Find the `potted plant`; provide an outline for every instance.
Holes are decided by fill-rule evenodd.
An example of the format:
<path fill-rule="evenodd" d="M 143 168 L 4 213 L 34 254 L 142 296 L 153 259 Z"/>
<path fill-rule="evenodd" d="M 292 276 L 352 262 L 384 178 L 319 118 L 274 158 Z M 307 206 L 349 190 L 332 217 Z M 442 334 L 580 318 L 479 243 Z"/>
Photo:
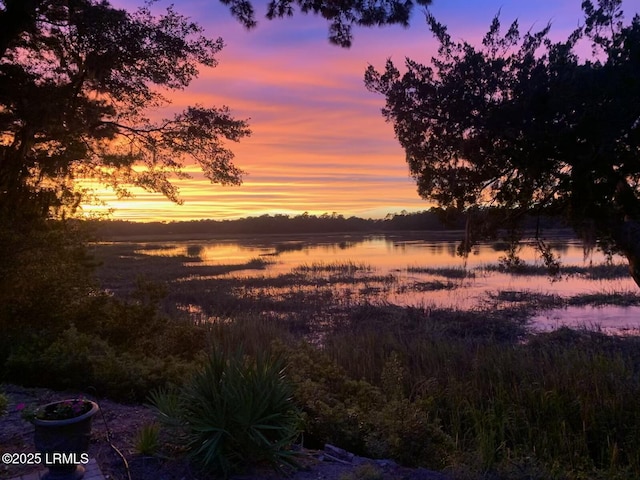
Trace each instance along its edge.
<path fill-rule="evenodd" d="M 82 479 L 85 470 L 81 463 L 87 463 L 88 459 L 87 451 L 90 439 L 92 417 L 100 410 L 96 403 L 86 399 L 80 398 L 59 401 L 47 404 L 26 415 L 35 427 L 35 447 L 42 455 L 42 459 L 47 466 L 49 470 L 44 478 L 48 480 Z"/>

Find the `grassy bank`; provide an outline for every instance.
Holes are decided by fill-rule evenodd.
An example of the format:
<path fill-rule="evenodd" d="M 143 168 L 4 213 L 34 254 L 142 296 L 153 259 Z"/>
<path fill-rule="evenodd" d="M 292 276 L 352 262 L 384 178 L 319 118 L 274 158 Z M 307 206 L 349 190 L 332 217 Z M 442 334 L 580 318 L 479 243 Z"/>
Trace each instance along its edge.
<path fill-rule="evenodd" d="M 302 410 L 305 443 L 312 448 L 330 442 L 362 455 L 395 459 L 403 464 L 448 470 L 457 478 L 564 479 L 609 478 L 632 479 L 640 475 L 640 453 L 636 447 L 640 429 L 640 407 L 637 401 L 640 390 L 640 345 L 638 339 L 613 337 L 594 332 L 563 329 L 552 333 L 527 335 L 518 312 L 479 312 L 431 311 L 366 305 L 356 309 L 337 329 L 324 335 L 322 347 L 313 346 L 285 324 L 258 317 L 242 317 L 205 326 L 182 327 L 198 329 L 198 338 L 206 337 L 206 344 L 180 343 L 184 355 L 160 356 L 157 352 L 168 351 L 176 339 L 172 334 L 145 334 L 146 349 L 136 344 L 128 348 L 102 340 L 103 350 L 87 347 L 91 334 L 70 330 L 62 337 L 73 344 L 73 364 L 69 360 L 71 348 L 64 350 L 62 338 L 42 355 L 9 361 L 8 371 L 19 368 L 24 383 L 35 369 L 56 374 L 32 379 L 38 385 L 84 388 L 93 384 L 103 394 L 117 398 L 144 400 L 152 388 L 178 385 L 202 364 L 201 354 L 214 344 L 231 353 L 243 344 L 246 355 L 277 355 L 285 359 L 296 405 Z M 82 365 L 82 377 L 74 375 Z"/>
<path fill-rule="evenodd" d="M 146 401 L 150 391 L 182 386 L 193 372 L 200 372 L 213 346 L 231 355 L 241 346 L 246 358 L 283 358 L 308 447 L 330 442 L 364 456 L 393 458 L 404 464 L 446 470 L 456 479 L 634 479 L 640 477 L 640 402 L 640 338 L 615 337 L 592 331 L 563 329 L 547 333 L 530 333 L 527 321 L 542 299 L 551 304 L 569 300 L 533 298 L 522 292 L 497 292 L 492 306 L 467 311 L 430 307 L 401 307 L 371 300 L 371 288 L 395 288 L 394 276 L 380 276 L 363 264 L 310 264 L 279 276 L 225 277 L 229 271 L 265 268 L 262 262 L 213 267 L 198 265 L 193 257 L 148 256 L 113 245 L 100 272 L 103 286 L 114 295 L 97 292 L 75 306 L 67 324 L 45 336 L 35 333 L 3 360 L 3 377 L 8 381 L 59 388 L 95 388 L 100 394 L 132 401 Z M 429 271 L 454 285 L 470 275 L 453 269 L 438 271 Z M 147 272 L 156 282 L 135 282 L 135 274 Z M 603 301 L 584 297 L 574 303 Z M 609 302 L 631 302 L 614 296 Z"/>

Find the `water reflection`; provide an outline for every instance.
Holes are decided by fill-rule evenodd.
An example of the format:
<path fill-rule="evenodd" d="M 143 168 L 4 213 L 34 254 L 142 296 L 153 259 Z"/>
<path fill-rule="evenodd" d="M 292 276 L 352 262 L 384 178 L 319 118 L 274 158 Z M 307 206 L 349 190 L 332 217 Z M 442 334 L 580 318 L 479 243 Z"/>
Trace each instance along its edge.
<path fill-rule="evenodd" d="M 581 242 L 566 236 L 547 239 L 547 243 L 562 265 L 561 276 L 554 278 L 545 275 L 542 267 L 527 275 L 515 275 L 487 268 L 498 263 L 508 247 L 504 242 L 478 244 L 466 259 L 456 254 L 461 234 L 457 232 L 448 234 L 378 235 L 360 235 L 268 236 L 157 244 L 150 242 L 138 250 L 148 255 L 164 255 L 183 256 L 207 266 L 249 264 L 259 258 L 270 260 L 263 270 L 236 270 L 225 275 L 236 278 L 271 278 L 289 275 L 313 265 L 365 264 L 371 267 L 358 286 L 348 282 L 333 282 L 330 288 L 341 289 L 341 294 L 355 293 L 378 301 L 404 305 L 466 309 L 484 307 L 500 298 L 499 292 L 517 292 L 534 299 L 543 299 L 553 296 L 568 298 L 578 295 L 608 292 L 630 292 L 634 297 L 637 287 L 628 275 L 597 279 L 585 273 L 587 266 L 604 264 L 607 258 L 599 252 L 592 252 L 586 259 Z M 542 311 L 533 318 L 538 328 L 553 328 L 563 325 L 601 324 L 606 329 L 610 324 L 620 328 L 637 328 L 640 324 L 640 306 L 619 307 L 609 306 L 598 308 L 560 305 L 544 310 L 545 305 L 539 304 Z M 544 265 L 532 241 L 525 241 L 517 255 L 531 267 Z M 274 295 L 286 295 L 287 286 L 270 287 Z M 614 257 L 613 262 L 625 262 L 621 257 Z"/>
<path fill-rule="evenodd" d="M 640 323 L 638 319 L 640 312 L 640 307 L 634 306 L 629 307 L 613 305 L 605 306 L 571 306 L 561 309 L 541 311 L 532 318 L 532 324 L 537 331 L 553 330 L 563 327 L 594 329 L 613 334 L 627 334 L 640 335 Z"/>

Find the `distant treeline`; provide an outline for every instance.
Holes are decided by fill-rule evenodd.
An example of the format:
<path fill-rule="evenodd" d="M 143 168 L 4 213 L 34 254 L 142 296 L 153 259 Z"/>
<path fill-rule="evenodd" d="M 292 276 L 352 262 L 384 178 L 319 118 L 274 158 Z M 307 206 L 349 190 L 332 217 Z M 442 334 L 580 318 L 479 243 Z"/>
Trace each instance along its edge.
<path fill-rule="evenodd" d="M 244 218 L 232 220 L 202 220 L 167 222 L 153 222 L 143 223 L 120 220 L 87 220 L 99 237 L 162 235 L 189 235 L 286 234 L 364 232 L 434 231 L 461 230 L 465 228 L 466 217 L 437 208 L 414 213 L 403 212 L 395 214 L 388 214 L 384 219 L 365 219 L 353 216 L 349 217 L 334 213 L 325 213 L 319 216 L 305 213 L 295 216 L 280 214 Z M 538 228 L 559 228 L 563 226 L 558 219 L 547 217 L 535 217 L 531 216 L 524 219 L 520 226 L 526 230 Z"/>

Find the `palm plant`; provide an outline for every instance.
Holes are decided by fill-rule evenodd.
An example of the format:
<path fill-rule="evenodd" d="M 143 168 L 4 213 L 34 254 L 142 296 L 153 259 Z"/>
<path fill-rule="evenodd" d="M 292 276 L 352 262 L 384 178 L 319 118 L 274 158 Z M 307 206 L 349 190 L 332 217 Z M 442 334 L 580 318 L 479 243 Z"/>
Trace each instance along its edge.
<path fill-rule="evenodd" d="M 298 435 L 299 413 L 292 400 L 292 389 L 286 378 L 283 359 L 269 354 L 260 354 L 250 360 L 240 349 L 231 355 L 219 348 L 213 348 L 204 366 L 179 390 L 152 392 L 151 399 L 163 424 L 175 428 L 187 447 L 189 455 L 206 469 L 226 476 L 250 464 L 266 463 L 278 469 L 296 465 L 290 448 Z"/>

